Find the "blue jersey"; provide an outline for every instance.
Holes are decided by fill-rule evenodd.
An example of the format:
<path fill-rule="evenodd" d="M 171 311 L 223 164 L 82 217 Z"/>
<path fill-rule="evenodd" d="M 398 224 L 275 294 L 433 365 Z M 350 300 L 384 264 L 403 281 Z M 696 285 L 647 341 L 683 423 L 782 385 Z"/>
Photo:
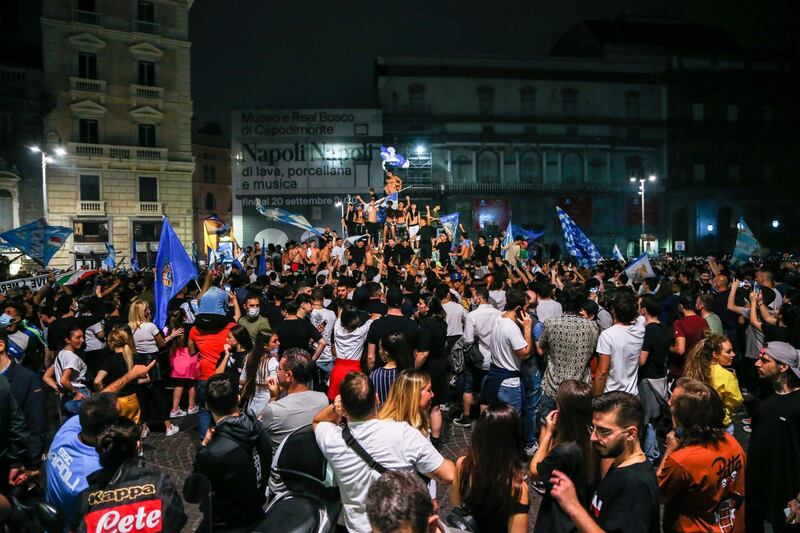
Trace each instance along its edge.
<path fill-rule="evenodd" d="M 63 424 L 54 437 L 45 464 L 47 484 L 46 495 L 46 502 L 56 507 L 64 519 L 65 531 L 69 531 L 69 526 L 72 522 L 74 508 L 79 494 L 88 487 L 87 476 L 100 469 L 99 457 L 94 447 L 85 444 L 78 438 L 82 430 L 78 416 L 74 416 Z"/>

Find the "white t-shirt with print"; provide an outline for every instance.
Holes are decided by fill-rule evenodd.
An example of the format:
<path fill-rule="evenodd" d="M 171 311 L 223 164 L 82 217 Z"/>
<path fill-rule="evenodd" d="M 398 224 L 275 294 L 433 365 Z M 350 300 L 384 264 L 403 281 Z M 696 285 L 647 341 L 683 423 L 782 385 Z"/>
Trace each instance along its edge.
<path fill-rule="evenodd" d="M 55 376 L 56 382 L 60 385 L 63 372 L 68 369 L 73 369 L 70 378 L 70 382 L 73 387 L 86 387 L 86 378 L 87 366 L 81 357 L 69 350 L 63 349 L 58 353 L 54 364 Z"/>

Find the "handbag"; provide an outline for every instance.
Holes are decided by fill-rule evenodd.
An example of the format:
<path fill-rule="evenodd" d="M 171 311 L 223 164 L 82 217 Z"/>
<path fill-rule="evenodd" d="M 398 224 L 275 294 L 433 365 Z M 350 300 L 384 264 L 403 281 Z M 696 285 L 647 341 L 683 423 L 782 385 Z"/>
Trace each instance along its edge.
<path fill-rule="evenodd" d="M 191 356 L 187 347 L 177 348 L 170 360 L 171 366 L 171 377 L 178 379 L 197 379 L 199 372 L 199 360 L 198 356 Z"/>
<path fill-rule="evenodd" d="M 476 519 L 472 514 L 467 504 L 462 502 L 460 506 L 453 508 L 444 519 L 445 524 L 460 530 L 476 533 L 480 533 L 478 527 Z"/>
<path fill-rule="evenodd" d="M 473 367 L 477 369 L 482 369 L 484 362 L 484 357 L 479 347 L 479 343 L 480 341 L 476 339 L 471 345 L 467 351 L 467 360 L 469 364 Z"/>

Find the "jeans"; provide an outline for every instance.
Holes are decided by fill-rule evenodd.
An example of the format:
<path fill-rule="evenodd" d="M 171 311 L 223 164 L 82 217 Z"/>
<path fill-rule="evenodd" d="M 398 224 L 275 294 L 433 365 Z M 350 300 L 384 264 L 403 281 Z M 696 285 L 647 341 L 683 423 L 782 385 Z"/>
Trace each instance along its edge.
<path fill-rule="evenodd" d="M 327 393 L 330 375 L 333 365 L 333 359 L 323 362 L 318 361 L 315 363 L 316 367 L 314 382 L 314 390 Z"/>
<path fill-rule="evenodd" d="M 497 396 L 497 401 L 505 403 L 512 407 L 518 415 L 522 412 L 522 386 L 502 386 L 501 384 Z"/>
<path fill-rule="evenodd" d="M 197 385 L 197 405 L 199 409 L 198 418 L 198 429 L 200 438 L 203 439 L 206 434 L 208 429 L 214 425 L 212 416 L 209 410 L 207 410 L 205 400 L 207 384 L 207 380 L 198 380 Z"/>
<path fill-rule="evenodd" d="M 61 405 L 62 411 L 70 415 L 75 415 L 79 414 L 80 407 L 84 400 L 73 400 L 74 395 L 68 392 L 61 396 Z M 85 387 L 75 387 L 76 392 L 80 392 L 85 398 L 91 397 L 91 392 Z"/>
<path fill-rule="evenodd" d="M 521 366 L 523 397 L 522 413 L 523 435 L 525 445 L 530 446 L 537 442 L 538 438 L 539 426 L 538 409 L 543 396 L 542 383 L 542 375 L 535 363 L 526 361 Z"/>
<path fill-rule="evenodd" d="M 654 463 L 659 459 L 660 455 L 656 431 L 652 423 L 647 423 L 645 428 L 644 449 L 643 451 L 650 462 Z"/>

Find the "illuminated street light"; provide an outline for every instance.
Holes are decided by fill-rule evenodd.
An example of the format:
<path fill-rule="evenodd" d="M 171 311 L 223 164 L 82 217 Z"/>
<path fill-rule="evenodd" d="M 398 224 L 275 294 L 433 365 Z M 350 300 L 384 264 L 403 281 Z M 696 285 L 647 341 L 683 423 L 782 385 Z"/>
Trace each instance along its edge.
<path fill-rule="evenodd" d="M 714 227 L 713 224 L 708 224 L 707 226 L 707 230 L 709 233 L 714 231 Z"/>
<path fill-rule="evenodd" d="M 641 198 L 641 252 L 644 253 L 645 249 L 645 243 L 644 245 L 645 237 L 645 185 L 647 181 L 653 182 L 657 180 L 655 174 L 651 174 L 648 179 L 640 178 L 638 180 L 640 184 L 638 194 Z M 635 183 L 638 179 L 632 175 L 630 178 L 630 182 Z"/>
<path fill-rule="evenodd" d="M 45 134 L 45 138 L 50 133 L 54 133 L 58 136 L 59 144 L 53 150 L 52 154 L 49 154 L 40 147 L 36 145 L 28 147 L 31 152 L 41 154 L 42 182 L 43 217 L 46 223 L 48 220 L 48 209 L 47 186 L 47 178 L 46 173 L 48 164 L 52 164 L 57 160 L 52 156 L 63 157 L 68 153 L 61 145 L 61 136 L 54 130 L 50 130 Z"/>
<path fill-rule="evenodd" d="M 771 224 L 774 229 L 777 229 L 780 225 L 780 224 L 779 220 L 775 219 L 773 220 L 772 220 Z"/>
<path fill-rule="evenodd" d="M 424 153 L 425 151 L 425 147 L 422 145 L 417 145 L 415 150 L 418 156 Z"/>

